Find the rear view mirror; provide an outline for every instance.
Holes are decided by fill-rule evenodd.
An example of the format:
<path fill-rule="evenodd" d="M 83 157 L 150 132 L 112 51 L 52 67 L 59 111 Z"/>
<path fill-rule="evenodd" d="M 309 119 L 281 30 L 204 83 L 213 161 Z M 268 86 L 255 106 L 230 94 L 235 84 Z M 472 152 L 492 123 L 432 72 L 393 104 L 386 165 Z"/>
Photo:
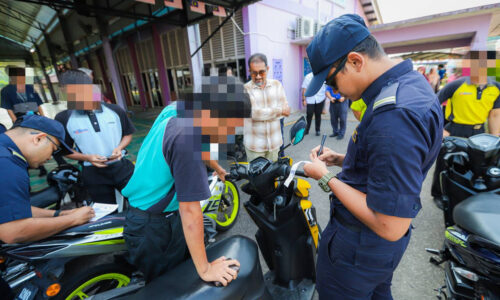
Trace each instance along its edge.
<path fill-rule="evenodd" d="M 294 124 L 290 130 L 290 138 L 291 144 L 295 145 L 299 143 L 303 140 L 304 136 L 305 128 L 306 130 L 307 123 L 304 116 L 303 116 L 297 120 Z"/>

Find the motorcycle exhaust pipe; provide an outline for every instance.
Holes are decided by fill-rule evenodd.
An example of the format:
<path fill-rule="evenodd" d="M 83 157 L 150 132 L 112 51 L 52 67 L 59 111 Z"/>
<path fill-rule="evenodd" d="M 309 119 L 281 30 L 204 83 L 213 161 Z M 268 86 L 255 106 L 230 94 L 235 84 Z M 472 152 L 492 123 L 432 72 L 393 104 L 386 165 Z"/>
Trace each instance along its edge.
<path fill-rule="evenodd" d="M 36 272 L 34 271 L 32 271 L 16 279 L 11 282 L 9 282 L 9 286 L 13 289 L 18 286 L 25 282 L 30 280 L 31 279 L 36 276 Z"/>

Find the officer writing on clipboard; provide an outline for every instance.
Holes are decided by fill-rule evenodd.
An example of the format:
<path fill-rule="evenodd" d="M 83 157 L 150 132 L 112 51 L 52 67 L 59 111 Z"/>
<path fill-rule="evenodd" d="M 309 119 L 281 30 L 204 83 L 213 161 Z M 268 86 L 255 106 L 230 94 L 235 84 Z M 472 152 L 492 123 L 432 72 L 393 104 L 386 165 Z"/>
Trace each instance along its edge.
<path fill-rule="evenodd" d="M 310 157 L 312 162 L 304 166 L 305 173 L 318 181 L 324 192 L 331 192 L 331 218 L 323 233 L 319 249 L 317 268 L 317 288 L 320 299 L 392 299 L 390 288 L 393 274 L 408 244 L 411 233 L 411 222 L 421 208 L 420 195 L 423 180 L 437 156 L 442 138 L 442 113 L 437 98 L 423 77 L 413 70 L 411 61 L 396 62 L 388 58 L 359 15 L 344 15 L 329 22 L 315 37 L 307 49 L 314 76 L 305 96 L 315 94 L 324 82 L 340 92 L 342 96 L 351 99 L 363 99 L 367 106 L 363 119 L 354 132 L 345 155 L 336 153 L 325 146 L 322 153 L 318 156 L 319 146 L 312 150 Z M 329 172 L 327 166 L 341 166 L 343 171 L 336 175 Z"/>

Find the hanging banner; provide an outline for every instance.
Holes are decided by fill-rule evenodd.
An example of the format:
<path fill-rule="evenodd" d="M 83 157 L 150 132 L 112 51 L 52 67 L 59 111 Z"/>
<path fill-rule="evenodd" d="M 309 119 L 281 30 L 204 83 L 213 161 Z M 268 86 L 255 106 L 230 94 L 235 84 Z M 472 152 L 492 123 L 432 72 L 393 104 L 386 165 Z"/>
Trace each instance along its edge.
<path fill-rule="evenodd" d="M 155 0 L 137 0 L 135 1 L 140 2 L 154 5 L 155 4 Z"/>
<path fill-rule="evenodd" d="M 226 12 L 224 7 L 220 6 L 214 6 L 212 12 L 214 16 L 225 17 L 226 17 Z"/>
<path fill-rule="evenodd" d="M 205 8 L 205 3 L 201 1 L 191 0 L 190 3 L 190 8 L 192 12 L 196 12 L 198 13 L 205 14 L 206 13 Z"/>
<path fill-rule="evenodd" d="M 164 5 L 169 7 L 181 9 L 183 8 L 182 0 L 164 0 Z"/>

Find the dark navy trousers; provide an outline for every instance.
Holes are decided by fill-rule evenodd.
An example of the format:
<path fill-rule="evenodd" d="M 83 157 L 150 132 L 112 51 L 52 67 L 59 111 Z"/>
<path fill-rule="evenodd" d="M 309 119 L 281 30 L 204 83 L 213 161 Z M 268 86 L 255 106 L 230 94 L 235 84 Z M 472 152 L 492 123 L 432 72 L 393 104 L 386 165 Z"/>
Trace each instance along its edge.
<path fill-rule="evenodd" d="M 336 102 L 334 103 L 330 102 L 330 109 L 329 107 L 331 125 L 334 133 L 340 136 L 345 136 L 348 105 L 348 101 L 346 100 L 342 102 Z"/>
<path fill-rule="evenodd" d="M 364 225 L 360 232 L 356 232 L 341 225 L 335 218 L 331 218 L 326 228 L 322 233 L 317 262 L 317 289 L 320 300 L 369 300 L 393 299 L 390 290 L 393 273 L 400 261 L 408 245 L 411 234 L 411 229 L 399 240 L 395 242 L 384 240 Z"/>

